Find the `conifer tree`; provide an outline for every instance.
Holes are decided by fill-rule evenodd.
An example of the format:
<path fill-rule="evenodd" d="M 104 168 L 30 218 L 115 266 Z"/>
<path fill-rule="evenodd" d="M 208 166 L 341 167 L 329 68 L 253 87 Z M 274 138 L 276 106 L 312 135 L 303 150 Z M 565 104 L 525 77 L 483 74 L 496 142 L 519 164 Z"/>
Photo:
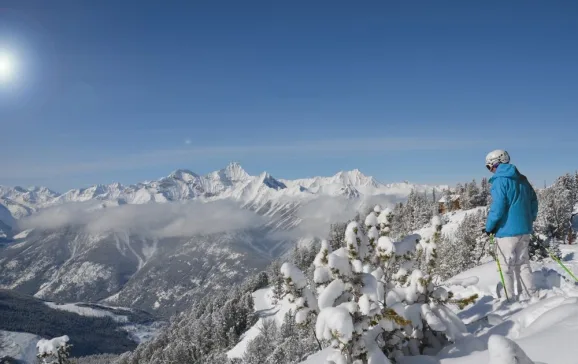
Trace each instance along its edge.
<path fill-rule="evenodd" d="M 39 364 L 71 364 L 70 358 L 70 350 L 72 346 L 69 342 L 69 336 L 65 335 L 64 336 L 55 338 L 48 340 L 43 339 L 38 342 L 37 345 L 38 352 L 37 356 Z"/>
<path fill-rule="evenodd" d="M 422 243 L 419 235 L 410 235 L 395 243 L 388 235 L 372 231 L 388 225 L 390 215 L 381 211 L 378 217 L 373 211 L 365 220 L 368 228 L 365 234 L 355 221 L 349 223 L 345 234 L 346 246 L 329 254 L 327 259 L 332 281 L 322 289 L 318 297 L 319 315 L 316 322 L 317 336 L 328 341 L 336 350 L 329 359 L 341 363 L 367 363 L 378 358 L 379 362 L 387 362 L 387 358 L 396 360 L 405 355 L 414 355 L 437 351 L 448 341 L 455 340 L 465 333 L 465 328 L 446 305 L 455 304 L 461 306 L 471 303 L 476 297 L 454 300 L 451 294 L 433 283 L 433 276 L 417 269 L 418 250 L 428 268 L 436 265 L 430 261 L 437 259 L 436 245 L 441 233 L 441 222 L 438 216 L 431 222 L 435 229 L 434 240 Z M 371 250 L 371 240 L 379 236 L 373 252 L 376 259 L 366 259 Z"/>

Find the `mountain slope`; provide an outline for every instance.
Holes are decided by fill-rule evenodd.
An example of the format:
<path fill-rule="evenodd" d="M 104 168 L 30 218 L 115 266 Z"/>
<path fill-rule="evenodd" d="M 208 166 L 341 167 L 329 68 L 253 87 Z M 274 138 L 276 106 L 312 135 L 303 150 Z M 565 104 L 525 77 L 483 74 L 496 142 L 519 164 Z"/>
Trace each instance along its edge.
<path fill-rule="evenodd" d="M 408 195 L 413 188 L 424 191 L 433 187 L 407 184 L 384 185 L 358 171 L 340 172 L 334 176 L 292 181 L 276 179 L 266 172 L 252 177 L 234 162 L 225 168 L 202 176 L 185 169 L 177 170 L 162 179 L 126 186 L 116 183 L 72 190 L 60 195 L 44 188 L 0 188 L 0 197 L 12 203 L 7 209 L 17 212 L 15 239 L 12 244 L 0 248 L 0 288 L 6 288 L 47 299 L 68 302 L 84 301 L 109 303 L 148 310 L 162 316 L 176 312 L 196 298 L 215 289 L 225 289 L 288 251 L 298 239 L 326 236 L 330 222 L 347 220 L 344 211 L 353 213 L 372 197 L 393 202 Z"/>
<path fill-rule="evenodd" d="M 0 251 L 0 286 L 38 297 L 63 302 L 75 302 L 79 301 L 98 302 L 103 301 L 111 304 L 143 309 L 163 316 L 173 314 L 189 304 L 195 299 L 215 289 L 222 289 L 235 282 L 239 282 L 249 273 L 264 267 L 271 259 L 266 250 L 270 245 L 264 231 L 242 231 L 234 233 L 221 233 L 190 237 L 173 237 L 155 238 L 118 232 L 98 233 L 89 233 L 76 226 L 51 231 L 45 230 L 35 230 L 14 244 Z"/>

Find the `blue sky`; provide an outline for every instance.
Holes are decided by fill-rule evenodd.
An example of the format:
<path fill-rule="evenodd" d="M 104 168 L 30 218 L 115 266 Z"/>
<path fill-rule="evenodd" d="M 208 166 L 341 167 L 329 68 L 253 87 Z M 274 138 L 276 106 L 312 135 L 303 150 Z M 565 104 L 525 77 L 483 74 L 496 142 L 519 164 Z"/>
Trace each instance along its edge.
<path fill-rule="evenodd" d="M 578 4 L 574 1 L 307 1 L 198 1 L 165 3 L 136 1 L 37 1 L 7 0 L 0 7 L 0 49 L 10 50 L 18 60 L 18 78 L 0 86 L 0 185 L 44 185 L 59 190 L 115 181 L 130 183 L 161 177 L 180 167 L 204 174 L 237 160 L 253 175 L 265 170 L 282 179 L 333 174 L 340 170 L 358 168 L 384 182 L 454 183 L 487 176 L 483 163 L 485 154 L 494 148 L 505 148 L 529 179 L 541 184 L 577 167 L 578 97 Z"/>

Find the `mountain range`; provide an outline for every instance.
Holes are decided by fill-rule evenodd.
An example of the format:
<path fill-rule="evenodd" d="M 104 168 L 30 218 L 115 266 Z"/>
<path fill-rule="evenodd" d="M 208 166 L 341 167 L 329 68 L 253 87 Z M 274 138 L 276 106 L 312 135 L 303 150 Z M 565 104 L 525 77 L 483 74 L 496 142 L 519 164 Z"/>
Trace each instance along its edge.
<path fill-rule="evenodd" d="M 143 309 L 160 316 L 169 316 L 189 305 L 198 297 L 240 282 L 246 275 L 263 268 L 272 260 L 288 252 L 298 241 L 303 243 L 327 234 L 330 222 L 344 220 L 363 204 L 377 201 L 392 203 L 406 198 L 413 189 L 424 192 L 446 188 L 442 186 L 413 185 L 409 183 L 383 184 L 357 170 L 340 172 L 333 176 L 293 180 L 277 179 L 267 173 L 251 177 L 238 163 L 231 163 L 226 168 L 201 176 L 188 170 L 176 170 L 167 177 L 126 186 L 116 183 L 71 190 L 62 194 L 43 187 L 0 187 L 0 226 L 8 243 L 0 244 L 0 287 L 58 302 L 93 302 Z"/>
<path fill-rule="evenodd" d="M 145 203 L 194 200 L 209 201 L 217 199 L 234 199 L 245 203 L 278 199 L 288 199 L 301 200 L 321 195 L 330 196 L 344 196 L 350 198 L 366 196 L 385 195 L 404 198 L 413 188 L 422 191 L 447 188 L 447 186 L 416 185 L 408 182 L 384 184 L 356 169 L 351 171 L 342 171 L 331 177 L 317 177 L 293 180 L 277 179 L 265 172 L 252 177 L 237 163 L 232 163 L 222 169 L 202 176 L 185 169 L 180 169 L 161 179 L 129 185 L 114 183 L 106 185 L 99 184 L 87 188 L 73 189 L 64 193 L 57 193 L 45 187 L 32 187 L 28 188 L 0 186 L 0 203 L 7 207 L 15 219 L 27 216 L 43 208 L 70 202 L 83 202 L 96 200 L 114 202 L 118 204 L 141 204 Z"/>

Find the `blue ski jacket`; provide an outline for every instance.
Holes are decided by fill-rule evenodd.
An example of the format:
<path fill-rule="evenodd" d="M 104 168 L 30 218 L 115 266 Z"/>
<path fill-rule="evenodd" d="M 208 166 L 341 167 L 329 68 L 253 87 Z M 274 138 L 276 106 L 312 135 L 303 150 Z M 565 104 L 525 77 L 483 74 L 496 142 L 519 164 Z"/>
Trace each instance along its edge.
<path fill-rule="evenodd" d="M 533 233 L 533 223 L 536 219 L 538 211 L 538 200 L 535 192 L 525 176 L 521 174 L 513 164 L 500 164 L 497 168 L 494 176 L 490 177 L 492 202 L 488 215 L 486 225 L 486 231 L 494 233 L 496 237 L 508 237 Z"/>

